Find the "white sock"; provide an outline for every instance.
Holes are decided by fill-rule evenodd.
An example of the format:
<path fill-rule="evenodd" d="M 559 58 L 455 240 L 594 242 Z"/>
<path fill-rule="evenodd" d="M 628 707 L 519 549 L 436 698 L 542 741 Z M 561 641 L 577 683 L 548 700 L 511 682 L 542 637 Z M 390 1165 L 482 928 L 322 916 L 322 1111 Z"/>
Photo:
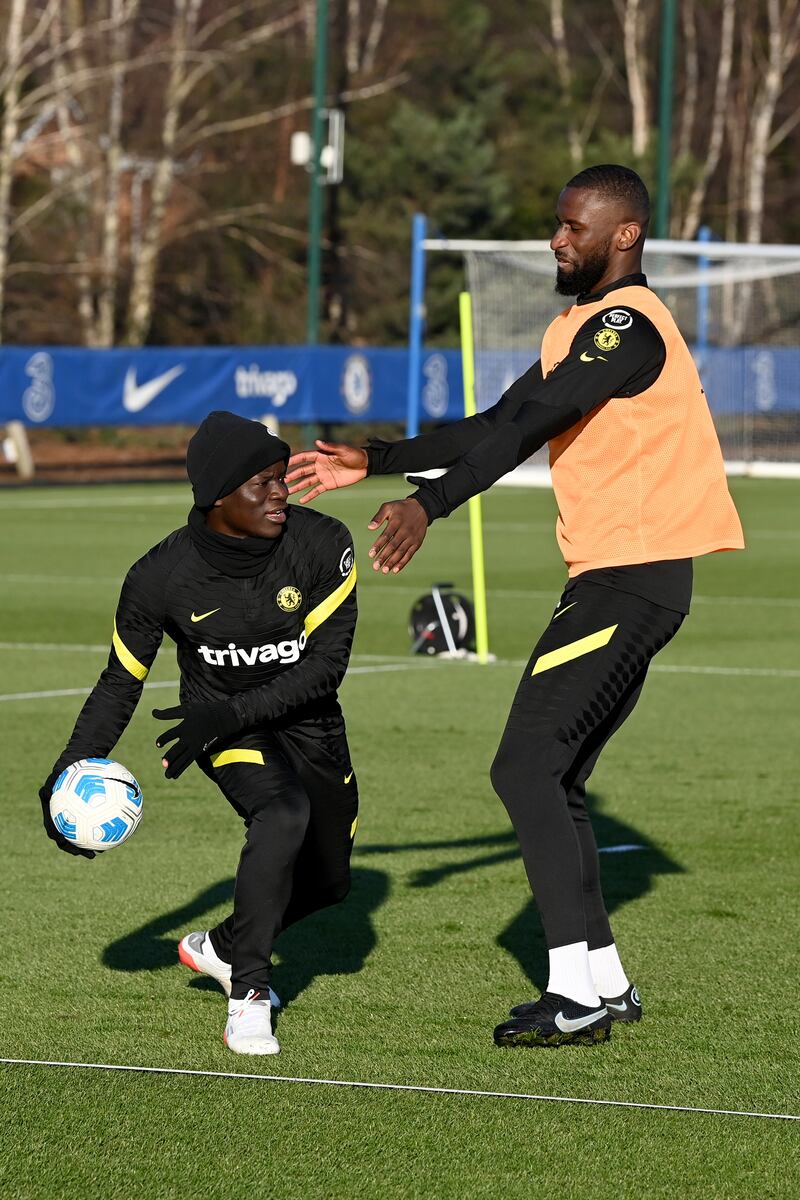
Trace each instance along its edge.
<path fill-rule="evenodd" d="M 590 1007 L 599 1007 L 600 1001 L 593 980 L 589 960 L 588 945 L 586 941 L 582 941 L 549 950 L 549 978 L 546 990 L 572 999 L 583 1005 Z"/>
<path fill-rule="evenodd" d="M 605 998 L 615 998 L 623 994 L 628 988 L 630 984 L 622 965 L 615 943 L 588 952 L 591 974 L 599 995 Z"/>
<path fill-rule="evenodd" d="M 230 969 L 231 964 L 226 962 L 219 957 L 214 948 L 208 933 L 206 933 L 201 947 L 201 951 L 205 957 L 209 958 L 214 964 Z"/>

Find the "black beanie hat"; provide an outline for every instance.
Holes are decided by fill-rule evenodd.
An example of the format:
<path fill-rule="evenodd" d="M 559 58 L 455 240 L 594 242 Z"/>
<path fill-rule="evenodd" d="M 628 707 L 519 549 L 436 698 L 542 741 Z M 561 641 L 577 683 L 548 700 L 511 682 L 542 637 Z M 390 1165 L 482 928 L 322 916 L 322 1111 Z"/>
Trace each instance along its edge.
<path fill-rule="evenodd" d="M 228 495 L 257 473 L 290 456 L 290 447 L 258 421 L 247 419 L 228 411 L 217 410 L 208 414 L 189 441 L 186 462 L 187 473 L 192 486 L 195 504 L 199 508 L 210 508 L 216 500 Z"/>

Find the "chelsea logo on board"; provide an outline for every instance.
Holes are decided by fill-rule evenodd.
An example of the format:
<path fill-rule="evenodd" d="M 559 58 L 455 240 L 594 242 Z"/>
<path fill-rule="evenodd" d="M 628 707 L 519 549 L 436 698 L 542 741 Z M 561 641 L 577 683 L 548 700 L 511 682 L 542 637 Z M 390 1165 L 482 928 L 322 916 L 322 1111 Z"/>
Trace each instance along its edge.
<path fill-rule="evenodd" d="M 302 599 L 302 595 L 299 589 L 290 585 L 282 588 L 278 593 L 276 599 L 279 608 L 285 612 L 293 612 L 300 606 Z"/>

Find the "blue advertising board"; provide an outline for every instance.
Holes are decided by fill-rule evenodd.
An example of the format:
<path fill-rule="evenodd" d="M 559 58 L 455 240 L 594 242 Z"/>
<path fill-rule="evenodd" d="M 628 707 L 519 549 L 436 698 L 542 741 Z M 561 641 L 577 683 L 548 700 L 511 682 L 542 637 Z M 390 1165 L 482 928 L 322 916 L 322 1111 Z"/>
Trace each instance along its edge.
<path fill-rule="evenodd" d="M 61 426 L 183 423 L 196 424 L 212 409 L 229 409 L 257 419 L 272 414 L 284 422 L 406 421 L 408 353 L 403 349 L 354 349 L 342 347 L 251 347 L 94 350 L 62 347 L 4 347 L 0 349 L 0 421 L 18 419 L 29 425 Z M 419 381 L 423 419 L 441 421 L 463 416 L 461 357 L 456 350 L 423 354 Z"/>
<path fill-rule="evenodd" d="M 343 347 L 250 347 L 93 350 L 67 347 L 1 347 L 0 352 L 0 422 L 18 419 L 29 425 L 57 426 L 198 423 L 211 409 L 223 407 L 260 420 L 270 414 L 287 423 L 378 421 L 404 423 L 407 415 L 407 377 L 409 357 L 407 349 L 355 349 Z M 780 413 L 800 410 L 800 349 L 764 347 L 707 348 L 696 356 L 713 413 Z M 423 351 L 418 382 L 421 421 L 449 421 L 463 416 L 462 371 L 459 351 Z M 530 365 L 530 355 L 506 351 L 480 351 L 476 360 L 479 408 L 494 403 L 506 387 Z"/>

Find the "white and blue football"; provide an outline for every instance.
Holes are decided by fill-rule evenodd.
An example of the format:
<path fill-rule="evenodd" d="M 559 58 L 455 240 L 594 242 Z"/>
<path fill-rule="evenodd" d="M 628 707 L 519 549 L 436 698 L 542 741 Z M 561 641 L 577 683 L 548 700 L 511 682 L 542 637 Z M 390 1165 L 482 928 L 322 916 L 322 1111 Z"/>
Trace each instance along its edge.
<path fill-rule="evenodd" d="M 120 845 L 130 837 L 140 822 L 143 809 L 142 791 L 134 776 L 121 764 L 105 758 L 88 758 L 78 761 L 65 769 L 55 781 L 50 801 L 50 813 L 56 828 L 63 838 L 80 848 L 101 851 Z"/>

